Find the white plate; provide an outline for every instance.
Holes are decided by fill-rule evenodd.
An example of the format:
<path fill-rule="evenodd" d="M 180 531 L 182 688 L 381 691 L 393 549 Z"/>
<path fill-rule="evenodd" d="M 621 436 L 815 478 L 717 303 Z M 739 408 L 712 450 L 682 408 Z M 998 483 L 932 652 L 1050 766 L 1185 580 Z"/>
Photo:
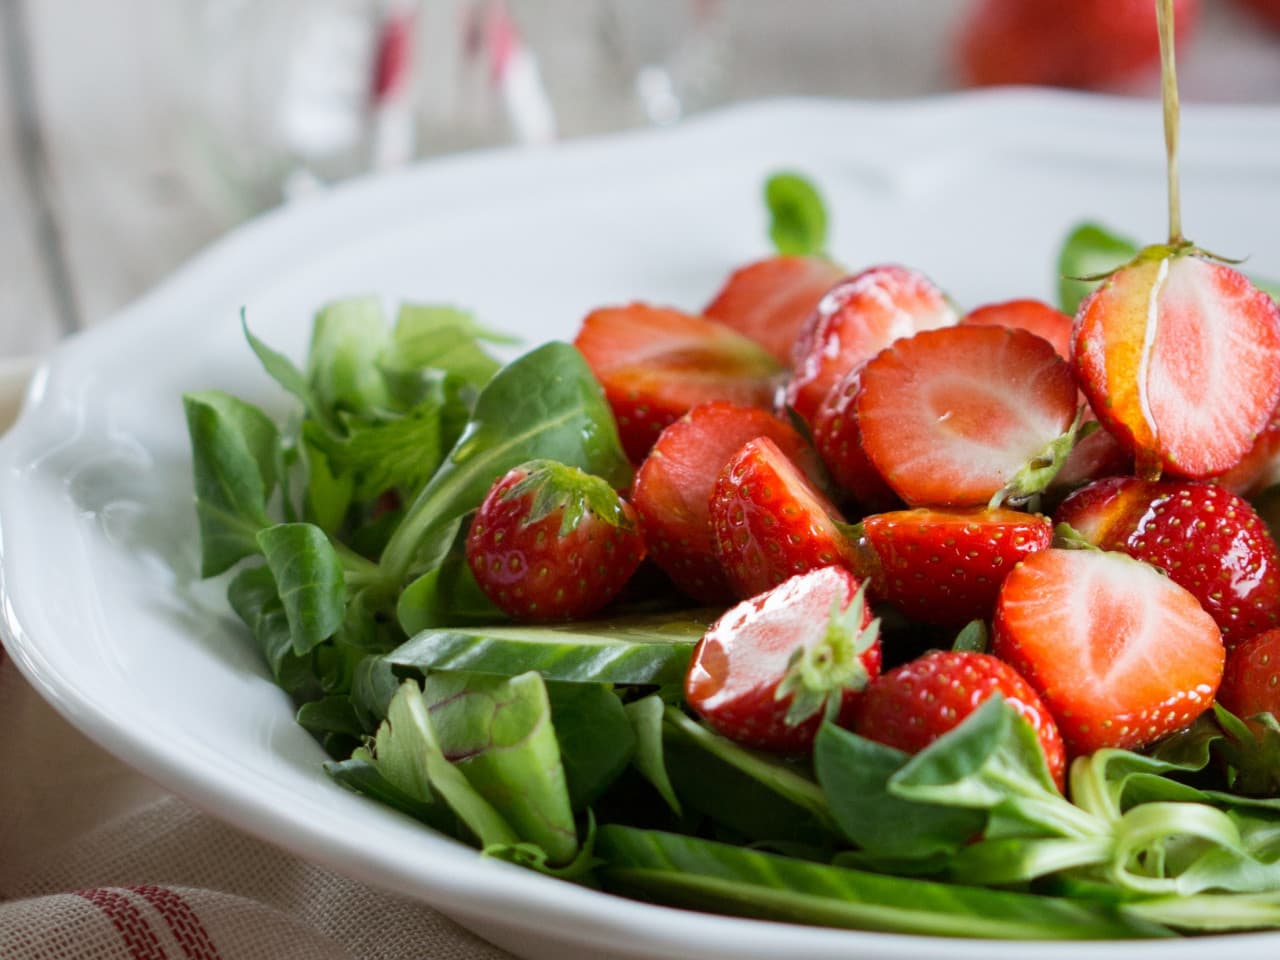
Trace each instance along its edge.
<path fill-rule="evenodd" d="M 589 307 L 638 297 L 698 308 L 734 264 L 765 253 L 764 220 L 758 197 L 763 176 L 782 165 L 800 167 L 823 184 L 835 217 L 832 248 L 848 265 L 897 260 L 923 268 L 963 303 L 1052 293 L 1052 257 L 1067 226 L 1088 215 L 1152 240 L 1163 235 L 1165 207 L 1158 105 L 1014 92 L 893 104 L 785 102 L 739 108 L 682 127 L 535 152 L 467 156 L 364 182 L 240 229 L 119 317 L 64 345 L 37 375 L 23 416 L 0 450 L 3 616 L 7 643 L 23 671 L 52 704 L 91 737 L 163 785 L 237 826 L 347 874 L 430 902 L 526 956 L 562 957 L 571 945 L 591 956 L 738 958 L 1023 958 L 1028 947 L 823 930 L 708 916 L 624 901 L 494 862 L 333 785 L 320 770 L 321 750 L 301 729 L 223 600 L 221 583 L 199 583 L 189 459 L 179 396 L 186 390 L 219 387 L 282 410 L 284 401 L 257 366 L 238 329 L 239 307 L 266 341 L 300 357 L 313 309 L 327 298 L 372 290 L 389 298 L 456 302 L 533 341 L 570 334 Z M 1250 266 L 1280 277 L 1280 112 L 1189 111 L 1184 127 L 1184 221 L 1195 240 L 1224 255 L 1256 255 Z M 1210 956 L 1225 944 L 1203 940 L 1088 947 L 1093 960 Z M 1239 960 L 1276 956 L 1280 934 L 1234 937 L 1229 948 Z M 1080 956 L 1079 945 L 1036 946 L 1037 957 Z"/>

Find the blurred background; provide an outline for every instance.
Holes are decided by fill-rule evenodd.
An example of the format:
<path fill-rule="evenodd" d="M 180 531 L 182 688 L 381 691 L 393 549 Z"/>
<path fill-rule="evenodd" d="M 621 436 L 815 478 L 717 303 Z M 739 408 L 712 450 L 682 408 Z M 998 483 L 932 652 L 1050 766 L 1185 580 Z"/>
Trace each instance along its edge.
<path fill-rule="evenodd" d="M 235 224 L 280 203 L 301 202 L 342 179 L 450 152 L 508 144 L 534 148 L 557 140 L 639 126 L 668 124 L 726 103 L 788 94 L 882 99 L 927 96 L 978 85 L 1033 84 L 1073 87 L 1122 95 L 1155 96 L 1159 86 L 1153 0 L 579 0 L 0 0 L 0 359 L 39 352 L 59 338 L 109 316 Z M 1280 0 L 1177 0 L 1183 102 L 1280 104 Z"/>

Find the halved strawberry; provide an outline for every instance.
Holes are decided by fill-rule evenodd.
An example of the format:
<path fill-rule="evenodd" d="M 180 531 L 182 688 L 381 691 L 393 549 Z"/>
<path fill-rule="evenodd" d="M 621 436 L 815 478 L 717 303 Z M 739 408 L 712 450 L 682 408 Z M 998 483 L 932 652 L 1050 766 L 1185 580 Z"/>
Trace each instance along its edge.
<path fill-rule="evenodd" d="M 1048 341 L 1062 358 L 1069 360 L 1070 356 L 1073 321 L 1072 317 L 1039 300 L 1031 299 L 1019 299 L 984 305 L 971 311 L 960 319 L 961 324 L 1002 326 L 1026 330 Z"/>
<path fill-rule="evenodd" d="M 734 594 L 715 555 L 709 503 L 717 478 L 730 458 L 749 441 L 762 436 L 774 441 L 782 453 L 812 477 L 820 476 L 820 465 L 811 447 L 790 424 L 763 410 L 721 402 L 700 405 L 664 430 L 636 474 L 632 497 L 650 555 L 682 591 L 703 603 L 719 603 L 734 600 Z"/>
<path fill-rule="evenodd" d="M 862 449 L 889 486 L 909 505 L 963 506 L 988 504 L 997 494 L 1024 497 L 1043 490 L 1072 446 L 1077 392 L 1070 368 L 1046 340 L 1022 330 L 973 325 L 926 331 L 890 346 L 863 367 L 854 405 Z"/>
<path fill-rule="evenodd" d="M 1001 508 L 991 509 L 946 510 L 920 508 L 867 516 L 854 530 L 858 535 L 858 562 L 852 569 L 869 579 L 874 597 L 889 602 L 913 620 L 942 625 L 958 625 L 974 619 L 990 619 L 1002 580 L 1021 558 L 1051 545 L 1053 531 L 1051 522 L 1043 516 Z"/>
<path fill-rule="evenodd" d="M 1139 475 L 1156 480 L 1162 471 L 1186 478 L 1204 478 L 1229 470 L 1244 456 L 1280 401 L 1280 307 L 1236 270 L 1193 254 L 1164 248 L 1150 248 L 1129 265 L 1117 271 L 1080 305 L 1074 336 L 1074 361 L 1081 386 L 1100 420 L 1135 457 Z"/>
<path fill-rule="evenodd" d="M 1065 747 L 1054 719 L 1032 686 L 1007 663 L 989 654 L 969 651 L 933 651 L 892 669 L 870 682 L 855 708 L 854 727 L 859 735 L 911 754 L 916 754 L 962 721 L 997 692 L 1030 723 L 1038 737 L 1051 775 L 1061 790 L 1065 779 Z"/>
<path fill-rule="evenodd" d="M 858 580 L 841 567 L 826 567 L 800 574 L 762 594 L 737 604 L 712 625 L 695 648 L 686 679 L 686 701 L 713 729 L 734 740 L 760 749 L 798 753 L 809 749 L 824 715 L 831 711 L 842 725 L 849 722 L 860 690 L 879 673 L 881 657 L 878 629 Z"/>
<path fill-rule="evenodd" d="M 1120 553 L 1052 548 L 1029 555 L 1005 578 L 995 606 L 992 653 L 1010 663 L 1035 688 L 1053 715 L 1071 755 L 1083 755 L 1105 747 L 1138 748 L 1182 727 L 1210 706 L 1221 679 L 1225 653 L 1218 627 L 1192 594 L 1149 565 Z"/>
<path fill-rule="evenodd" d="M 847 279 L 830 289 L 804 324 L 793 355 L 794 371 L 787 386 L 786 401 L 806 422 L 811 421 L 828 391 L 849 371 L 856 368 L 896 340 L 923 330 L 952 325 L 957 319 L 956 311 L 938 288 L 921 273 L 901 266 L 875 266 Z"/>
<path fill-rule="evenodd" d="M 1095 482 L 1068 497 L 1055 512 L 1055 520 L 1069 525 L 1090 543 L 1106 550 L 1119 550 L 1164 570 L 1170 578 L 1192 593 L 1219 626 L 1227 646 L 1280 624 L 1280 554 L 1265 523 L 1246 500 L 1215 484 L 1184 481 L 1145 481 L 1135 477 L 1114 477 Z"/>
<path fill-rule="evenodd" d="M 839 512 L 769 437 L 759 437 L 748 442 L 731 458 L 717 478 L 709 505 L 715 555 L 736 595 L 745 599 L 771 588 L 797 574 L 831 565 L 851 566 L 851 545 L 837 525 L 844 521 Z"/>
<path fill-rule="evenodd" d="M 759 344 L 721 324 L 673 309 L 635 303 L 624 306 L 600 308 L 587 315 L 574 342 L 600 381 L 617 420 L 623 447 L 636 463 L 644 457 L 662 429 L 699 403 L 719 400 L 771 409 L 784 370 Z"/>
<path fill-rule="evenodd" d="M 841 267 L 822 257 L 781 255 L 750 263 L 734 271 L 702 313 L 708 318 L 724 324 L 762 345 L 780 363 L 789 368 L 799 331 L 827 291 L 846 274 Z"/>
<path fill-rule="evenodd" d="M 618 594 L 640 564 L 645 552 L 634 509 L 604 480 L 551 460 L 532 461 L 508 472 L 495 482 L 474 516 L 466 541 L 466 558 L 478 584 L 491 601 L 514 619 L 536 621 L 583 618 L 599 610 Z"/>
<path fill-rule="evenodd" d="M 1228 471 L 1213 478 L 1215 482 L 1242 496 L 1251 497 L 1280 482 L 1280 408 L 1277 408 L 1250 448 L 1237 464 Z"/>
<path fill-rule="evenodd" d="M 890 510 L 901 504 L 900 498 L 884 480 L 864 452 L 854 403 L 861 384 L 861 365 L 840 379 L 827 394 L 811 422 L 814 443 L 836 485 L 851 497 L 861 512 L 880 512 Z"/>

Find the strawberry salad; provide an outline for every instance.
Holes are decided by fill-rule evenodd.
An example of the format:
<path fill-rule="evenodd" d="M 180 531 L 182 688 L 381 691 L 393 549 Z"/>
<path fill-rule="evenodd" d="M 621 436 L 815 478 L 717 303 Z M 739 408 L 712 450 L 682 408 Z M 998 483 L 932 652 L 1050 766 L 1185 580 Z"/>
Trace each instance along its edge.
<path fill-rule="evenodd" d="M 1022 298 L 962 311 L 924 274 L 897 264 L 846 271 L 825 254 L 825 209 L 808 180 L 780 173 L 766 187 L 777 253 L 735 271 L 699 313 L 638 302 L 591 311 L 572 344 L 552 341 L 500 365 L 489 349 L 507 340 L 455 308 L 406 304 L 389 326 L 376 299 L 342 300 L 319 311 L 302 368 L 244 329 L 251 350 L 293 401 L 283 420 L 218 390 L 186 395 L 205 575 L 229 573 L 228 598 L 342 784 L 498 859 L 607 891 L 675 906 L 793 922 L 932 935 L 1019 939 L 1160 937 L 1280 927 L 1280 559 L 1271 524 L 1280 520 L 1280 307 L 1260 283 L 1184 242 L 1141 249 L 1096 225 L 1081 225 L 1064 244 L 1060 306 Z"/>

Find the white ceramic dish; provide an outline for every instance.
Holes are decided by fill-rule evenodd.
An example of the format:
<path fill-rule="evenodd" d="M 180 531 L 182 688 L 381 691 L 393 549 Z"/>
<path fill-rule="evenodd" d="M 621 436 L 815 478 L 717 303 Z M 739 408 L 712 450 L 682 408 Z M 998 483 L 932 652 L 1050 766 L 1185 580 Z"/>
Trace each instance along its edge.
<path fill-rule="evenodd" d="M 491 861 L 331 784 L 320 769 L 321 750 L 299 727 L 222 598 L 222 583 L 200 583 L 186 436 L 179 399 L 183 390 L 220 387 L 282 410 L 282 402 L 242 341 L 236 316 L 241 305 L 263 339 L 300 357 L 313 309 L 329 297 L 373 290 L 389 298 L 456 302 L 533 341 L 571 334 L 587 308 L 639 297 L 697 308 L 732 266 L 766 251 L 759 190 L 764 174 L 784 165 L 802 168 L 823 184 L 835 217 L 832 249 L 849 265 L 898 260 L 925 269 L 962 303 L 1052 293 L 1052 257 L 1067 226 L 1086 215 L 1154 240 L 1165 230 L 1158 106 L 1021 92 L 907 103 L 782 102 L 734 109 L 683 127 L 535 152 L 467 156 L 355 185 L 239 230 L 117 318 L 62 346 L 36 375 L 20 422 L 0 446 L 1 563 L 4 637 L 22 670 L 54 706 L 91 737 L 157 781 L 231 823 L 340 871 L 432 903 L 523 956 L 759 958 L 1023 958 L 1028 946 L 812 929 L 702 915 L 620 900 Z M 1184 126 L 1185 221 L 1193 238 L 1224 255 L 1255 255 L 1250 267 L 1280 277 L 1280 111 L 1189 111 Z M 1276 956 L 1280 935 L 1247 935 L 1230 939 L 1107 945 L 1036 945 L 1036 957 L 1090 956 L 1094 960 L 1207 957 L 1228 948 L 1238 960 Z"/>

